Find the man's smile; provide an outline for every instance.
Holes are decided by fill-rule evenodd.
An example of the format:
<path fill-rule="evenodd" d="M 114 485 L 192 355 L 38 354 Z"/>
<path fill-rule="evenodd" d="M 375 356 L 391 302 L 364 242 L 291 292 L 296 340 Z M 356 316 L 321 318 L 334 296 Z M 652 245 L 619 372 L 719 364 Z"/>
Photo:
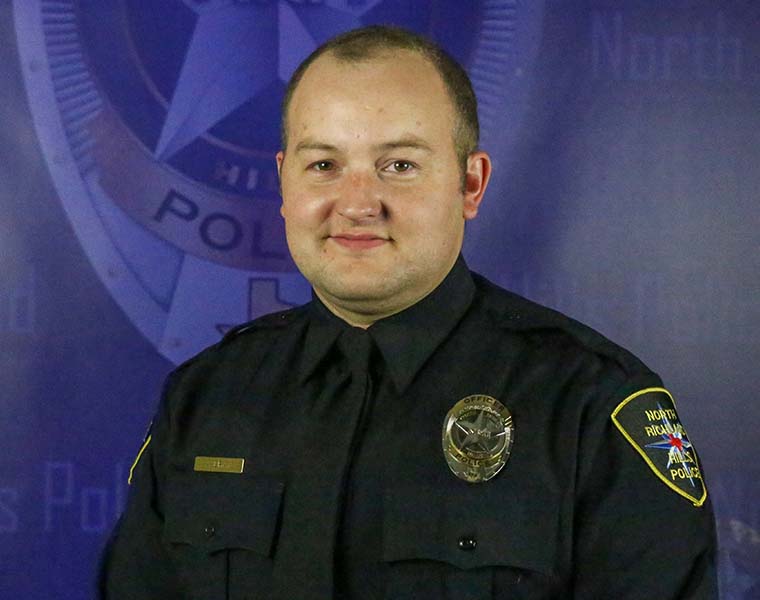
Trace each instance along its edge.
<path fill-rule="evenodd" d="M 389 242 L 389 239 L 373 233 L 347 233 L 339 233 L 332 235 L 328 238 L 343 247 L 353 250 L 360 250 L 369 249 L 381 246 Z"/>

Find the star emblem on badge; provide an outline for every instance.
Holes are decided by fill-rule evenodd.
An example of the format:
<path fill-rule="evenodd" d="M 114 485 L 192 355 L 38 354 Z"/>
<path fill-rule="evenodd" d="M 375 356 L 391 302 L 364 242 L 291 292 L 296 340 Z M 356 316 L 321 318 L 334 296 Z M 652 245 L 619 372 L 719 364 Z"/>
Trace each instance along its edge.
<path fill-rule="evenodd" d="M 470 483 L 484 482 L 494 477 L 503 467 L 511 451 L 514 431 L 511 414 L 504 405 L 493 397 L 480 394 L 465 397 L 454 405 L 447 415 L 444 423 L 442 440 L 444 456 L 451 471 L 458 477 Z"/>
<path fill-rule="evenodd" d="M 459 442 L 460 448 L 487 453 L 491 452 L 497 448 L 499 444 L 498 437 L 503 436 L 506 434 L 500 421 L 494 416 L 485 411 L 479 411 L 468 416 L 470 420 L 464 419 L 455 422 L 457 429 L 466 436 Z"/>

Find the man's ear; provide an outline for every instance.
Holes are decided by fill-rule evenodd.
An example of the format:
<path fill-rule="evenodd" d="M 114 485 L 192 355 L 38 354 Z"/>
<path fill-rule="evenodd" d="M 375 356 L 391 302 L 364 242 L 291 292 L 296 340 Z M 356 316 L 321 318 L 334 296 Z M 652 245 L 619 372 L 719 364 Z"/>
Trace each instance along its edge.
<path fill-rule="evenodd" d="M 282 166 L 284 159 L 285 155 L 283 150 L 279 150 L 276 155 L 276 160 L 278 177 L 281 181 L 281 174 Z"/>
<path fill-rule="evenodd" d="M 281 150 L 276 153 L 276 162 L 278 178 L 278 184 L 279 192 L 281 199 L 283 198 L 282 189 L 282 167 L 285 156 L 284 152 L 285 151 Z M 280 214 L 284 217 L 283 210 L 283 204 L 281 200 L 280 210 Z"/>
<path fill-rule="evenodd" d="M 465 220 L 469 220 L 473 219 L 477 216 L 478 210 L 490 178 L 492 167 L 490 156 L 484 151 L 475 151 L 468 156 L 467 161 L 467 168 L 465 173 L 463 191 L 463 216 Z"/>

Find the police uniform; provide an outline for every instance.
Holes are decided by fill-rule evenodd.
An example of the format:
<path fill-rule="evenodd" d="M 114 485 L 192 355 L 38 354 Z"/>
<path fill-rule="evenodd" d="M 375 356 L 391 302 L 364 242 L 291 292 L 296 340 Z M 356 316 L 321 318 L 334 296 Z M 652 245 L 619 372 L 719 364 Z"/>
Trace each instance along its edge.
<path fill-rule="evenodd" d="M 637 359 L 585 326 L 497 287 L 469 271 L 461 257 L 441 285 L 416 305 L 360 331 L 332 315 L 316 298 L 306 306 L 261 318 L 237 329 L 169 375 L 155 423 L 132 471 L 129 503 L 104 556 L 100 591 L 108 599 L 406 598 L 411 599 L 602 598 L 631 599 L 715 598 L 714 523 L 696 456 L 661 380 Z M 454 408 L 469 398 L 482 398 L 510 413 L 503 423 L 510 444 L 502 445 L 493 472 L 467 471 L 467 461 L 452 445 L 452 426 L 483 442 L 489 434 L 481 426 L 463 427 Z"/>

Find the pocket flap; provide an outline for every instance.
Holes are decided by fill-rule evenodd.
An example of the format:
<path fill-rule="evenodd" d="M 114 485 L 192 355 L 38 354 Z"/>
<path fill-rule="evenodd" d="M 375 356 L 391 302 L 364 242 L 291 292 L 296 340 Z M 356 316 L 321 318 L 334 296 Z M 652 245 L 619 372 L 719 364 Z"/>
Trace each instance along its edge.
<path fill-rule="evenodd" d="M 555 570 L 556 542 L 558 530 L 558 511 L 551 508 L 550 503 L 531 500 L 527 494 L 518 499 L 514 494 L 502 497 L 484 490 L 475 490 L 472 486 L 453 492 L 416 485 L 388 490 L 385 496 L 383 560 L 392 561 L 428 559 L 445 562 L 462 569 L 499 566 L 530 570 L 552 576 Z"/>
<path fill-rule="evenodd" d="M 278 522 L 284 486 L 282 482 L 244 475 L 176 470 L 170 473 L 166 484 L 164 540 L 170 543 L 189 544 L 210 553 L 224 549 L 239 548 L 247 549 L 266 556 L 271 555 Z"/>

